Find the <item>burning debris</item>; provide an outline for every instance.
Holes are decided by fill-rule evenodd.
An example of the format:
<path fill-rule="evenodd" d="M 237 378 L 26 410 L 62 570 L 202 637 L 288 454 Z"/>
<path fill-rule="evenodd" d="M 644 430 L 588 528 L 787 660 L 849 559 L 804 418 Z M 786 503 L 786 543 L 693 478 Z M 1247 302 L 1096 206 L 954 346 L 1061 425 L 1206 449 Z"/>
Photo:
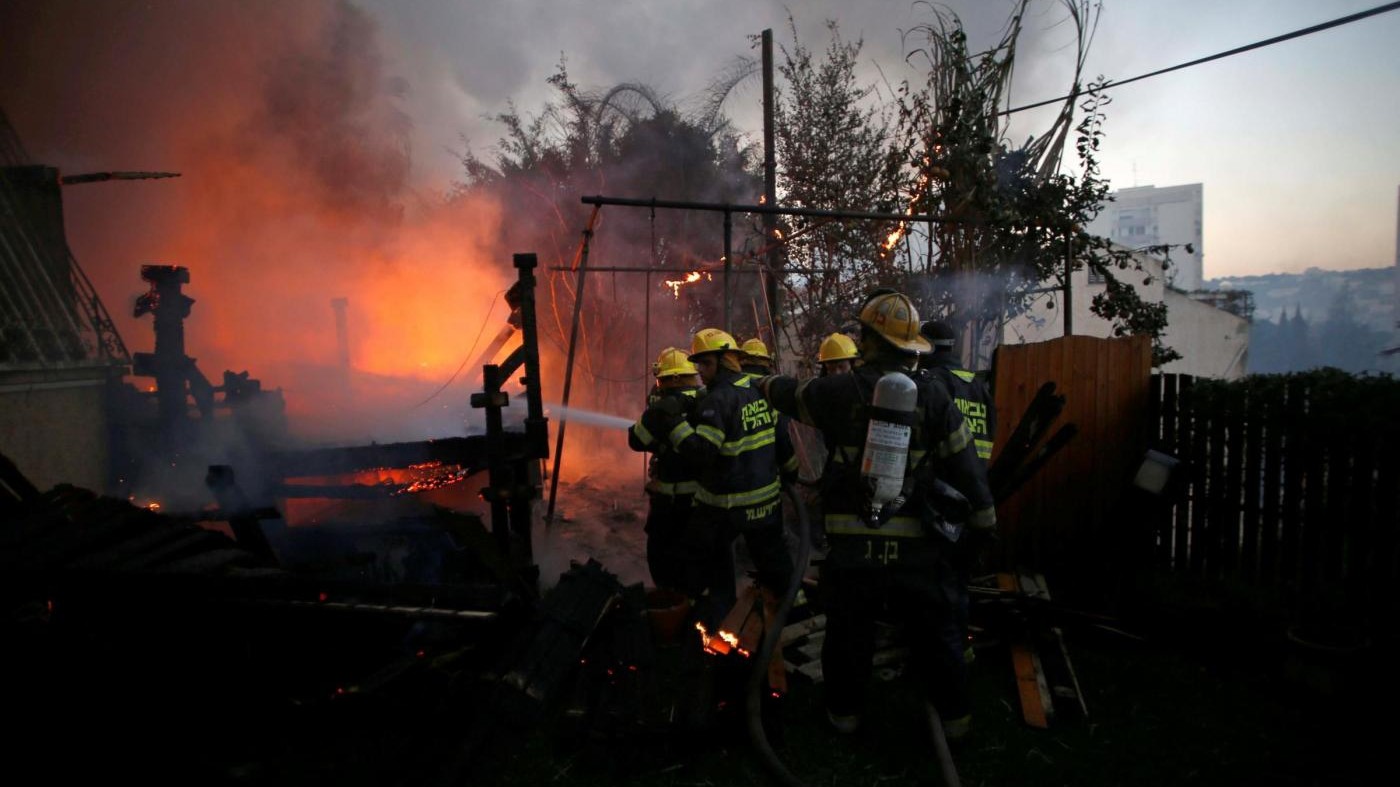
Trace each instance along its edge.
<path fill-rule="evenodd" d="M 671 289 L 675 299 L 679 299 L 680 291 L 682 287 L 701 281 L 702 277 L 706 281 L 713 281 L 712 275 L 706 271 L 696 270 L 686 274 L 683 278 L 675 280 L 667 280 L 663 281 L 663 285 Z"/>

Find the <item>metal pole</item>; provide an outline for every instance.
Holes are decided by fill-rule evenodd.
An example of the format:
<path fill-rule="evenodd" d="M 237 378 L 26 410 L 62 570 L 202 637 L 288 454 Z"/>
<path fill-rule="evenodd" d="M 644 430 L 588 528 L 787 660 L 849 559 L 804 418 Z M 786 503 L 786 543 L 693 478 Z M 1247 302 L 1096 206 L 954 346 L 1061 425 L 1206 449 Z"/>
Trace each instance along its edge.
<path fill-rule="evenodd" d="M 724 272 L 723 276 L 724 298 L 724 313 L 723 317 L 724 329 L 732 335 L 733 331 L 731 316 L 732 312 L 732 289 L 731 285 L 732 253 L 732 213 L 726 209 L 723 214 Z"/>
<path fill-rule="evenodd" d="M 608 205 L 613 206 L 727 212 L 761 215 L 765 214 L 844 219 L 865 219 L 886 221 L 947 223 L 969 225 L 980 225 L 986 222 L 963 219 L 956 219 L 930 214 L 907 214 L 869 211 L 833 210 L 810 208 L 787 208 L 774 206 L 731 203 L 711 203 L 670 200 L 619 198 L 596 195 L 581 197 L 581 203 L 598 206 Z"/>
<path fill-rule="evenodd" d="M 1072 289 L 1071 282 L 1073 270 L 1073 235 L 1071 229 L 1066 235 L 1066 255 L 1063 305 L 1064 311 L 1064 333 L 1066 337 L 1073 335 L 1072 304 Z"/>
<path fill-rule="evenodd" d="M 761 38 L 763 86 L 764 160 L 764 204 L 776 207 L 776 170 L 773 39 L 772 29 L 764 29 Z M 766 262 L 770 273 L 764 283 L 764 295 L 770 318 L 770 344 L 775 370 L 780 359 L 780 348 L 778 322 L 781 313 L 779 309 L 777 272 L 780 266 L 779 247 L 775 241 L 777 236 L 776 214 L 763 214 L 764 241 L 769 249 Z"/>
<path fill-rule="evenodd" d="M 563 445 L 567 420 L 566 414 L 570 399 L 572 377 L 584 294 L 585 275 L 594 223 L 600 209 L 596 207 L 583 235 L 579 264 L 577 270 L 575 293 L 575 298 L 562 394 L 562 411 L 559 418 L 554 457 L 554 464 L 550 480 L 550 493 L 545 520 L 546 528 L 550 525 L 554 516 Z"/>
<path fill-rule="evenodd" d="M 651 273 L 648 269 L 645 276 L 645 302 L 644 310 L 645 314 L 644 351 L 644 363 L 648 369 L 652 359 L 650 345 L 651 317 L 651 292 L 650 287 Z M 643 377 L 644 390 L 642 400 L 649 405 L 649 398 L 652 382 L 651 378 L 644 372 Z M 649 458 L 644 452 L 641 456 L 642 460 L 642 481 L 644 485 L 647 481 L 647 472 L 649 464 Z"/>

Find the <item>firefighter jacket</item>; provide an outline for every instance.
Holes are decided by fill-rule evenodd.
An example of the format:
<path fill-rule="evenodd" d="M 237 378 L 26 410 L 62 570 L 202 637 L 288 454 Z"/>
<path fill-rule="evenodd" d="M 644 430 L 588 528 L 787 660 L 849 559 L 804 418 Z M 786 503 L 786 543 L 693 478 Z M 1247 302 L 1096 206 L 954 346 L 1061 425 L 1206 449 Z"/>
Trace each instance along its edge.
<path fill-rule="evenodd" d="M 721 367 L 711 381 L 704 396 L 699 399 L 690 418 L 675 425 L 668 433 L 667 440 L 695 468 L 698 485 L 695 503 L 728 511 L 738 523 L 763 521 L 776 513 L 780 497 L 780 473 L 796 473 L 797 463 L 789 435 L 778 427 L 778 414 L 757 390 L 752 376 Z"/>
<path fill-rule="evenodd" d="M 961 369 L 951 353 L 935 353 L 930 360 L 921 362 L 920 366 L 933 374 L 934 378 L 943 383 L 963 416 L 969 432 L 972 436 L 978 457 L 988 463 L 992 453 L 995 430 L 995 400 L 989 386 L 973 372 Z"/>
<path fill-rule="evenodd" d="M 940 480 L 965 497 L 970 509 L 964 524 L 978 533 L 992 533 L 997 519 L 983 461 L 979 460 L 964 418 L 946 390 L 926 371 L 906 371 L 917 383 L 918 395 L 906 467 L 904 505 L 884 522 L 872 526 L 866 508 L 868 498 L 860 471 L 869 419 L 868 412 L 876 384 L 885 371 L 880 364 L 867 364 L 847 374 L 802 380 L 781 376 L 766 378 L 762 384 L 775 407 L 822 431 L 833 451 L 822 481 L 825 526 L 828 537 L 848 535 L 887 540 L 925 537 L 938 530 L 942 520 L 936 488 Z"/>
<path fill-rule="evenodd" d="M 671 496 L 693 495 L 697 488 L 692 469 L 668 441 L 668 433 L 692 411 L 697 400 L 705 391 L 700 386 L 667 389 L 655 388 L 648 396 L 648 407 L 628 431 L 628 443 L 631 450 L 651 453 L 646 489 L 651 494 Z"/>

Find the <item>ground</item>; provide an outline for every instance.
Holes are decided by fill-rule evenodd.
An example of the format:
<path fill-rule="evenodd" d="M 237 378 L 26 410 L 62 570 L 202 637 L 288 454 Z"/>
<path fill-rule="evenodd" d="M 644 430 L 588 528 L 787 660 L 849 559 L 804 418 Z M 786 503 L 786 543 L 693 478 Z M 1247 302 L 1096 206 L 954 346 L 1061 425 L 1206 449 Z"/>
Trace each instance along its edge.
<path fill-rule="evenodd" d="M 1140 643 L 1084 632 L 1070 644 L 1089 707 L 1088 719 L 1058 718 L 1048 730 L 1034 730 L 1021 721 L 1008 660 L 1002 647 L 983 648 L 974 671 L 974 733 L 953 753 L 965 785 L 1241 785 L 1358 785 L 1367 782 L 1375 743 L 1358 730 L 1378 730 L 1344 707 L 1337 696 L 1322 696 L 1299 679 L 1288 658 L 1255 664 L 1206 657 L 1163 642 Z M 873 687 L 872 707 L 881 709 L 860 732 L 847 738 L 828 730 L 823 720 L 819 687 L 796 683 L 782 707 L 783 731 L 775 749 L 796 777 L 811 785 L 896 785 L 925 783 L 932 759 L 903 677 Z M 699 744 L 692 750 L 644 741 L 577 741 L 553 733 L 541 730 L 506 758 L 493 783 L 504 785 L 549 784 L 774 785 L 747 740 L 738 735 Z M 630 753 L 645 743 L 652 749 Z"/>
<path fill-rule="evenodd" d="M 1366 677 L 1381 675 L 1376 648 L 1357 656 L 1302 652 L 1257 627 L 1189 616 L 1130 620 L 1136 640 L 1086 624 L 1066 626 L 1066 637 L 1088 706 L 1087 719 L 1063 709 L 1048 730 L 1035 730 L 1022 723 L 1007 649 L 992 641 L 979 648 L 974 670 L 974 732 L 954 753 L 962 781 L 968 785 L 1052 784 L 1077 785 L 1350 785 L 1363 783 L 1380 752 L 1380 727 L 1363 718 L 1361 698 L 1387 694 L 1389 688 Z M 487 781 L 502 785 L 568 784 L 573 785 L 775 785 L 738 724 L 706 741 L 644 734 L 591 736 L 558 719 L 497 750 Z M 819 687 L 795 678 L 780 707 L 781 731 L 773 746 L 792 772 L 808 785 L 894 785 L 926 783 L 932 757 L 906 677 L 873 684 L 870 716 L 860 733 L 842 737 L 826 728 Z M 640 559 L 640 520 L 614 509 L 621 495 L 585 482 L 572 490 L 577 517 L 551 534 L 557 542 L 585 552 L 596 546 L 615 561 Z M 635 575 L 635 564 L 618 573 Z"/>

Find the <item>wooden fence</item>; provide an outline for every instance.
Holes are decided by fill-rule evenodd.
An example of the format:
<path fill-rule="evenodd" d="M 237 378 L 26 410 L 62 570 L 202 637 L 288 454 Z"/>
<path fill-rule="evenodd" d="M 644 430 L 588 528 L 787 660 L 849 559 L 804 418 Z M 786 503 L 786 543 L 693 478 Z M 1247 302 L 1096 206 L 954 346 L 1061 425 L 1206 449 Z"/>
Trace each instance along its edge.
<path fill-rule="evenodd" d="M 1079 428 L 1076 436 L 1020 488 L 997 507 L 1003 538 L 1003 561 L 1009 566 L 1055 572 L 1054 584 L 1086 585 L 1103 581 L 1105 567 L 1112 567 L 1136 524 L 1121 511 L 1123 496 L 1144 454 L 1151 379 L 1151 344 L 1145 337 L 1107 339 L 1073 336 L 1040 343 L 1002 346 L 997 351 L 995 392 L 997 421 L 994 461 L 1043 383 L 1055 382 L 1057 393 L 1065 397 L 1065 407 L 1048 434 L 1071 422 Z"/>
<path fill-rule="evenodd" d="M 1298 619 L 1312 613 L 1329 618 L 1373 618 L 1382 610 L 1394 610 L 1400 563 L 1396 532 L 1400 529 L 1400 381 L 1384 378 L 1358 378 L 1330 369 L 1305 374 L 1258 376 L 1227 383 L 1165 373 L 1152 378 L 1151 444 L 1183 460 L 1186 482 L 1180 501 L 1156 518 L 1151 546 L 1156 566 L 1224 590 L 1242 590 L 1271 608 L 1280 604 Z"/>

